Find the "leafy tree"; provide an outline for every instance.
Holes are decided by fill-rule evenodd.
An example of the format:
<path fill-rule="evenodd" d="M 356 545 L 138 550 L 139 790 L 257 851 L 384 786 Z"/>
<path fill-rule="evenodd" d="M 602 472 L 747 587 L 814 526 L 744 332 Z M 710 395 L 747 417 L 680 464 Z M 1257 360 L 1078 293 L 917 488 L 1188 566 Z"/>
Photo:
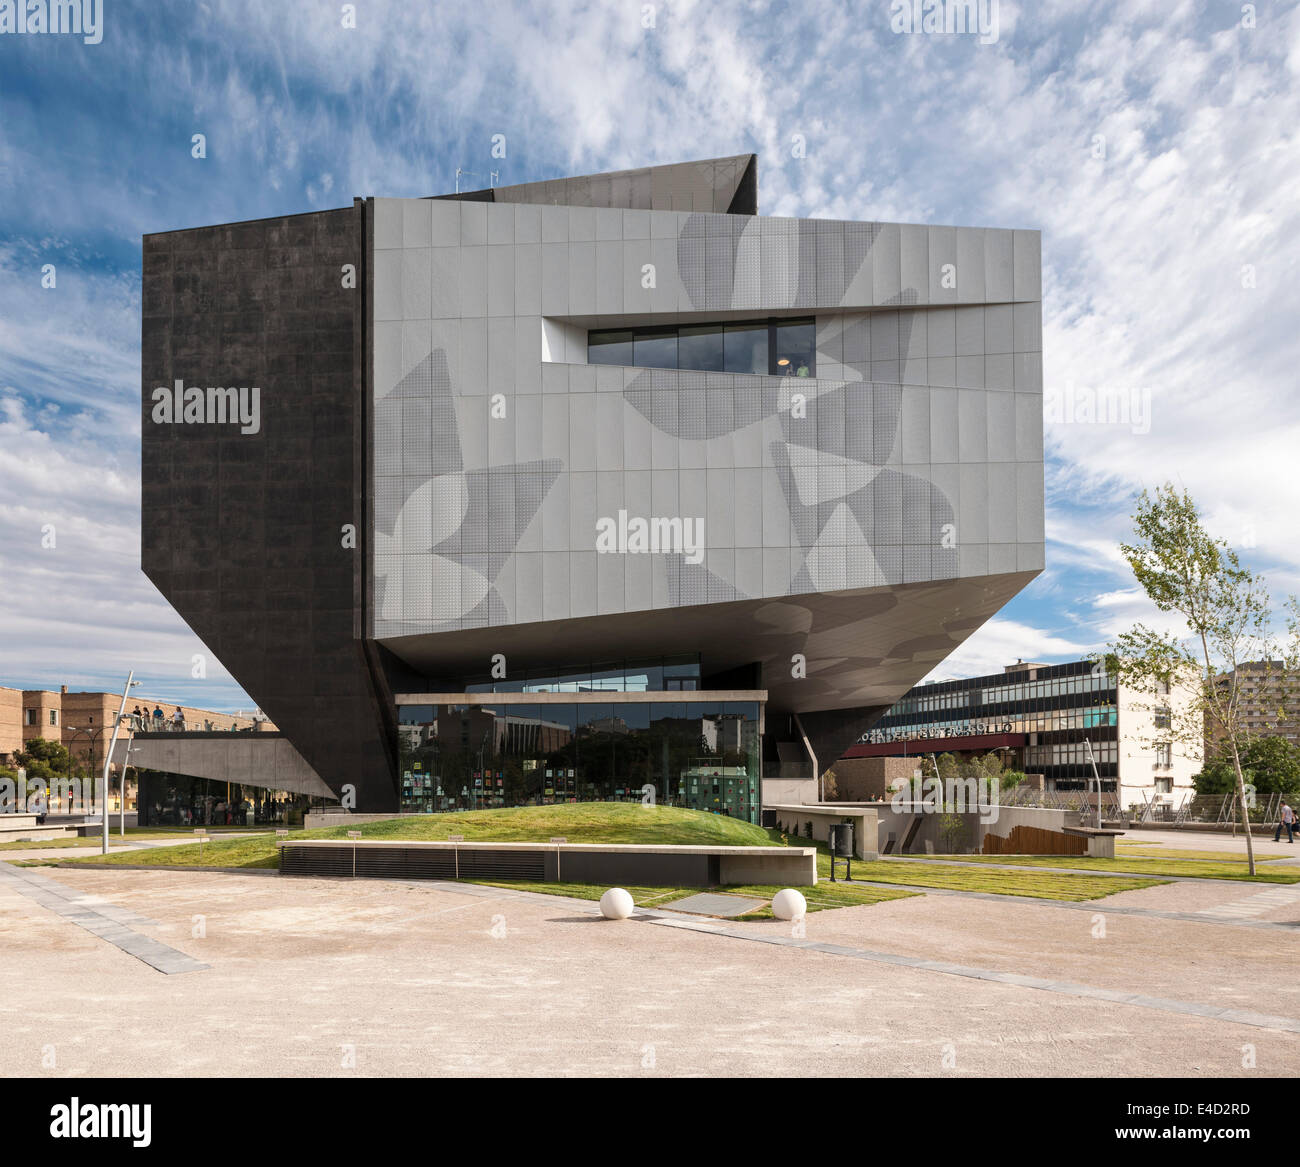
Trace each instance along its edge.
<path fill-rule="evenodd" d="M 979 791 L 1003 791 L 1013 788 L 1027 779 L 1021 771 L 1006 770 L 1003 755 L 995 751 L 964 761 L 959 759 L 952 753 L 941 754 L 935 760 L 935 768 L 944 787 L 945 801 L 953 801 L 956 784 L 974 779 L 979 782 Z"/>
<path fill-rule="evenodd" d="M 1004 770 L 1000 776 L 1000 789 L 1004 792 L 1015 788 L 1028 781 L 1028 777 L 1024 772 L 1017 770 Z"/>
<path fill-rule="evenodd" d="M 939 828 L 944 844 L 945 852 L 950 854 L 957 853 L 963 846 L 968 835 L 967 825 L 962 815 L 955 813 L 945 813 L 940 819 Z"/>
<path fill-rule="evenodd" d="M 1166 483 L 1152 494 L 1142 491 L 1134 517 L 1134 541 L 1120 547 L 1139 585 L 1159 611 L 1180 617 L 1186 629 L 1183 635 L 1165 633 L 1140 624 L 1120 635 L 1107 654 L 1107 664 L 1123 683 L 1149 695 L 1154 709 L 1175 686 L 1186 689 L 1189 700 L 1171 703 L 1170 728 L 1158 730 L 1163 740 L 1199 749 L 1205 740 L 1222 742 L 1240 807 L 1250 875 L 1255 872 L 1242 753 L 1251 738 L 1239 681 L 1239 667 L 1252 659 L 1272 662 L 1257 680 L 1284 692 L 1296 667 L 1297 602 L 1291 598 L 1288 651 L 1284 654 L 1271 635 L 1272 615 L 1268 590 L 1262 578 L 1241 565 L 1235 551 L 1206 531 L 1195 503 L 1188 493 Z"/>
<path fill-rule="evenodd" d="M 1295 797 L 1300 795 L 1300 748 L 1283 737 L 1258 737 L 1248 743 L 1240 755 L 1243 769 L 1257 793 Z M 1197 794 L 1223 794 L 1231 791 L 1235 783 L 1235 775 L 1230 758 L 1220 755 L 1210 761 L 1194 779 Z"/>
<path fill-rule="evenodd" d="M 1200 772 L 1193 777 L 1193 782 L 1197 795 L 1221 795 L 1229 793 L 1235 789 L 1236 777 L 1231 761 L 1227 758 L 1219 757 L 1206 763 Z"/>
<path fill-rule="evenodd" d="M 16 764 L 25 769 L 30 777 L 72 776 L 81 772 L 83 768 L 79 762 L 73 758 L 68 749 L 60 743 L 40 738 L 34 738 L 27 742 L 22 750 L 14 755 Z"/>

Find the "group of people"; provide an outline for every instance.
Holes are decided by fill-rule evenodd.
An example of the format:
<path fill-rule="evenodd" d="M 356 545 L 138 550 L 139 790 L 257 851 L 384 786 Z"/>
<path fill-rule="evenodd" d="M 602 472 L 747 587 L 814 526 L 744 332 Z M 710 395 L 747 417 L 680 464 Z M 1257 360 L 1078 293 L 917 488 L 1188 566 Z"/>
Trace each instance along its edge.
<path fill-rule="evenodd" d="M 211 826 L 252 826 L 256 824 L 285 822 L 293 805 L 289 798 L 269 798 L 264 800 L 236 799 L 226 800 L 210 796 L 196 796 L 192 805 L 155 803 L 150 825 L 166 825 L 174 817 L 175 825 L 186 826 L 196 825 Z"/>
<path fill-rule="evenodd" d="M 168 729 L 182 733 L 186 728 L 186 720 L 182 708 L 178 706 L 169 718 L 159 704 L 150 712 L 147 707 L 136 706 L 130 715 L 133 726 L 137 732 L 160 732 Z"/>

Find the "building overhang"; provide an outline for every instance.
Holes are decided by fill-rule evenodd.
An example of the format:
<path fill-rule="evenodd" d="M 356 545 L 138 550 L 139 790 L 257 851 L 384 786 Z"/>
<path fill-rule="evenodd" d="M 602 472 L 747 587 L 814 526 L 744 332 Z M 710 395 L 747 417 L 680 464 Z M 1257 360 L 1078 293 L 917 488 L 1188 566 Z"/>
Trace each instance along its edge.
<path fill-rule="evenodd" d="M 512 669 L 544 667 L 600 659 L 643 659 L 700 653 L 703 673 L 719 673 L 760 661 L 769 713 L 806 712 L 873 706 L 890 707 L 1038 574 L 1030 571 L 839 592 L 813 593 L 384 638 L 379 642 L 417 672 L 449 683 L 456 677 L 479 674 L 494 653 L 504 653 Z M 797 655 L 806 662 L 806 675 L 802 675 Z"/>
<path fill-rule="evenodd" d="M 335 800 L 339 796 L 316 773 L 291 741 L 278 733 L 184 732 L 138 733 L 131 738 L 118 738 L 112 757 L 118 764 L 128 761 L 132 767 L 238 784 L 262 789 L 283 791 Z"/>

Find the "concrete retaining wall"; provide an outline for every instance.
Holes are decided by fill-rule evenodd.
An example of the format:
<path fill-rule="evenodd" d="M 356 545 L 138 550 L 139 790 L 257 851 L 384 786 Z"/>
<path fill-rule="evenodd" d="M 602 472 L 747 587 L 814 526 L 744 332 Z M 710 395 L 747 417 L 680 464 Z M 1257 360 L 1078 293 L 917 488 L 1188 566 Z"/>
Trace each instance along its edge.
<path fill-rule="evenodd" d="M 778 825 L 787 831 L 803 836 L 808 823 L 812 823 L 813 837 L 816 841 L 829 842 L 829 827 L 848 821 L 853 827 L 854 855 L 861 859 L 877 859 L 880 834 L 877 807 L 835 803 L 815 804 L 781 804 L 765 807 L 776 812 Z"/>
<path fill-rule="evenodd" d="M 0 815 L 0 842 L 18 842 L 27 840 L 38 841 L 44 839 L 67 837 L 72 833 L 61 824 L 53 824 L 37 825 L 37 815 L 22 813 L 7 813 Z"/>
<path fill-rule="evenodd" d="M 906 852 L 919 854 L 982 853 L 986 834 L 1008 839 L 1017 826 L 1031 827 L 1056 834 L 1079 834 L 1080 818 L 1079 812 L 1056 809 L 1000 806 L 996 808 L 996 818 L 984 822 L 979 812 L 961 813 L 962 831 L 952 844 L 944 835 L 944 821 L 949 815 L 918 804 L 903 804 L 903 809 L 895 809 L 892 803 L 877 804 L 879 823 L 879 843 L 882 853 L 892 835 L 894 842 L 891 853 L 898 854 L 914 820 L 919 816 L 921 821 Z M 1088 854 L 1105 856 L 1114 854 L 1113 834 L 1088 836 Z"/>
<path fill-rule="evenodd" d="M 524 842 L 417 842 L 394 840 L 282 840 L 278 845 L 282 853 L 281 869 L 287 874 L 347 874 L 355 868 L 358 875 L 383 872 L 389 878 L 454 878 L 438 864 L 442 856 L 452 858 L 455 870 L 490 871 L 494 856 L 521 873 L 507 878 L 536 878 L 550 881 L 660 886 L 695 886 L 759 884 L 814 886 L 817 882 L 815 848 L 767 847 L 727 847 L 609 844 L 560 844 Z M 539 859 L 534 874 L 523 873 L 530 856 Z M 364 856 L 364 862 L 350 862 L 354 856 Z"/>

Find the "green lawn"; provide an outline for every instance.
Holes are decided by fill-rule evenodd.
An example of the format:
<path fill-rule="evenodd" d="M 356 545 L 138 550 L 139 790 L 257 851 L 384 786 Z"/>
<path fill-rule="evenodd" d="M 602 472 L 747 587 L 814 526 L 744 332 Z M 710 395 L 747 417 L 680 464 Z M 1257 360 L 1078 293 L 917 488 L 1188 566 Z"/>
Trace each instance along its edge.
<path fill-rule="evenodd" d="M 573 842 L 751 846 L 781 845 L 782 835 L 732 818 L 679 808 L 590 803 L 557 806 L 499 809 L 373 822 L 291 833 L 290 839 L 346 838 L 348 829 L 360 829 L 363 839 L 443 840 L 452 834 L 462 834 L 467 841 L 543 841 L 562 836 Z M 140 864 L 159 867 L 216 866 L 232 868 L 274 868 L 279 864 L 273 832 L 237 839 L 217 839 L 201 848 L 196 844 L 89 856 L 65 862 Z M 803 890 L 811 911 L 888 901 L 918 894 L 849 884 L 824 882 Z M 720 888 L 636 887 L 627 889 L 639 905 L 666 904 L 704 890 L 720 890 L 770 901 L 780 886 L 753 886 Z M 598 901 L 607 886 L 591 884 L 483 881 L 487 885 Z M 819 872 L 828 875 L 830 859 L 824 846 L 819 847 Z M 771 918 L 770 909 L 764 907 L 743 918 Z M 790 846 L 810 846 L 810 841 L 789 837 Z"/>
<path fill-rule="evenodd" d="M 1200 860 L 1210 862 L 1245 862 L 1244 844 L 1241 852 L 1203 850 L 1153 849 L 1156 845 L 1146 844 L 1127 844 L 1120 842 L 1117 846 L 1117 858 L 1138 857 L 1149 857 L 1159 859 Z M 1269 862 L 1288 857 L 1275 855 L 1263 856 L 1256 854 L 1256 862 Z"/>
<path fill-rule="evenodd" d="M 965 863 L 998 866 L 1026 866 L 1070 869 L 1138 875 L 1169 876 L 1192 876 L 1200 878 L 1242 881 L 1250 883 L 1293 884 L 1300 883 L 1300 870 L 1278 871 L 1260 871 L 1253 878 L 1248 875 L 1246 861 L 1233 859 L 1208 861 L 1178 859 L 1165 856 L 1155 858 L 1121 856 L 1113 858 L 1049 855 L 962 855 L 958 856 L 928 855 L 914 857 L 923 860 L 955 860 Z"/>
<path fill-rule="evenodd" d="M 1041 899 L 1079 902 L 1098 899 L 1125 891 L 1154 886 L 1164 881 L 1156 879 L 1127 878 L 1107 875 L 1096 876 L 1025 871 L 1021 872 L 997 868 L 986 870 L 976 866 L 964 867 L 882 859 L 871 862 L 854 863 L 853 878 L 876 882 L 1022 896 Z"/>
<path fill-rule="evenodd" d="M 914 896 L 921 893 L 901 890 L 894 891 L 853 884 L 820 882 L 814 887 L 798 888 L 805 897 L 809 912 L 859 905 L 867 905 Z M 647 887 L 625 888 L 638 906 L 671 908 L 673 902 L 706 891 L 770 900 L 782 887 L 778 885 L 727 886 L 685 888 Z M 508 882 L 480 880 L 474 882 L 499 887 L 598 901 L 606 889 L 606 885 L 523 882 Z M 766 906 L 735 918 L 748 920 L 773 918 L 770 908 Z"/>
<path fill-rule="evenodd" d="M 346 838 L 348 829 L 359 829 L 363 839 L 408 840 L 445 840 L 449 834 L 462 834 L 467 841 L 546 841 L 558 835 L 574 842 L 722 845 L 813 845 L 810 840 L 786 835 L 727 817 L 679 808 L 620 803 L 591 803 L 474 811 L 415 818 L 395 819 L 295 832 L 289 838 Z M 879 859 L 873 863 L 855 862 L 854 877 L 865 881 L 992 892 L 1046 899 L 1083 901 L 1151 885 L 1160 881 L 1099 876 L 935 866 Z M 135 864 L 161 867 L 212 866 L 231 868 L 277 868 L 278 859 L 275 834 L 268 832 L 241 838 L 216 839 L 200 848 L 196 843 L 65 859 L 69 863 Z M 824 844 L 817 844 L 819 885 L 804 892 L 812 910 L 879 902 L 912 894 L 829 881 L 829 854 Z M 492 885 L 597 900 L 605 886 L 490 881 Z M 667 903 L 704 888 L 628 888 L 638 903 Z M 769 900 L 779 887 L 755 886 L 728 890 Z M 32 860 L 33 865 L 54 860 Z M 755 916 L 771 914 L 764 908 Z"/>
<path fill-rule="evenodd" d="M 193 836 L 198 827 L 194 826 L 147 826 L 143 827 L 127 827 L 127 837 L 137 833 L 150 836 L 154 835 L 172 837 Z M 211 825 L 203 828 L 208 834 L 255 833 L 268 833 L 273 835 L 275 827 L 267 825 L 245 826 L 233 825 Z M 115 832 L 119 828 L 113 827 Z"/>
<path fill-rule="evenodd" d="M 854 859 L 851 870 L 854 880 L 1022 896 L 1041 899 L 1081 902 L 1159 884 L 1163 880 L 1033 872 L 1019 872 L 996 869 L 986 871 L 972 867 L 927 866 L 889 859 L 866 861 Z M 790 837 L 790 845 L 813 846 L 817 847 L 818 883 L 813 891 L 819 895 L 829 888 L 831 895 L 844 884 L 830 884 L 830 855 L 827 845 L 802 838 Z M 772 832 L 773 841 L 779 841 L 778 832 Z M 843 879 L 844 869 L 841 864 L 838 874 Z"/>
<path fill-rule="evenodd" d="M 39 848 L 67 848 L 102 847 L 102 833 L 86 837 L 58 837 L 36 841 L 11 841 L 0 843 L 0 851 L 13 850 L 27 850 Z M 125 842 L 115 829 L 109 837 L 110 847 L 117 848 L 125 845 L 129 846 L 133 837 L 146 840 L 169 838 L 164 834 L 145 831 L 134 836 L 129 832 Z"/>
<path fill-rule="evenodd" d="M 397 819 L 291 832 L 289 839 L 345 839 L 349 829 L 359 830 L 363 839 L 426 841 L 445 840 L 450 834 L 462 834 L 466 841 L 547 841 L 553 837 L 564 837 L 573 842 L 703 845 L 771 845 L 773 841 L 765 829 L 730 817 L 679 808 L 622 803 L 586 803 L 552 806 L 497 809 Z M 176 867 L 197 865 L 242 868 L 274 868 L 279 865 L 274 832 L 238 839 L 217 839 L 203 846 L 201 860 L 198 843 L 95 857 L 101 862 Z M 89 857 L 68 862 L 91 862 Z"/>

